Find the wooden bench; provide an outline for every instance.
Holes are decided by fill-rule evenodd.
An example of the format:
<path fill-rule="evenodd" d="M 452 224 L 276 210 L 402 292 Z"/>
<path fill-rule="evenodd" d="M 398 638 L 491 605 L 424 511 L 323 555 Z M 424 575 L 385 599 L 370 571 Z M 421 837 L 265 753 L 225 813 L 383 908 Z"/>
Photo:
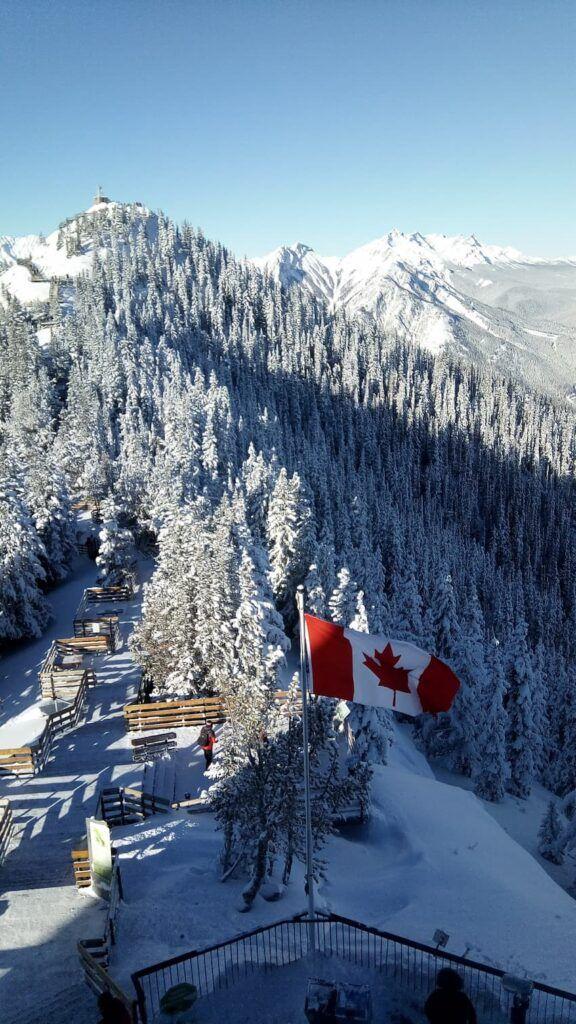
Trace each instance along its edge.
<path fill-rule="evenodd" d="M 159 729 L 201 726 L 207 721 L 217 723 L 225 721 L 226 716 L 222 699 L 218 697 L 214 698 L 191 699 L 168 701 L 152 701 L 141 704 L 137 703 L 126 705 L 123 710 L 129 731 L 139 732 Z"/>
<path fill-rule="evenodd" d="M 174 732 L 165 732 L 143 737 L 139 737 L 131 739 L 131 743 L 133 750 L 133 761 L 138 762 L 145 761 L 152 757 L 159 756 L 171 749 L 177 747 L 177 734 Z"/>

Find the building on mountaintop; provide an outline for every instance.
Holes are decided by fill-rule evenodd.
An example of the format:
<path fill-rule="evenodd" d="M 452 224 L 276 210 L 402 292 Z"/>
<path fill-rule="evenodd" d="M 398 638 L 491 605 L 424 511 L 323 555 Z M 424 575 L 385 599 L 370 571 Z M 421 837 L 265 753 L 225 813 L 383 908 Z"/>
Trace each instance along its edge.
<path fill-rule="evenodd" d="M 106 196 L 102 194 L 102 189 L 99 184 L 97 192 L 93 200 L 93 205 L 105 203 L 110 203 L 110 199 Z"/>

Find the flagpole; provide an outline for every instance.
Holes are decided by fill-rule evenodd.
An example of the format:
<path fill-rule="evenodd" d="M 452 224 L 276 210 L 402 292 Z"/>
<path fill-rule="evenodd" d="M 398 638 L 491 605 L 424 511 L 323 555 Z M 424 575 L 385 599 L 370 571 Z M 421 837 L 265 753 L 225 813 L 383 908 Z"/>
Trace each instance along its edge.
<path fill-rule="evenodd" d="M 310 777 L 308 701 L 305 635 L 304 600 L 304 589 L 301 584 L 297 589 L 296 601 L 299 614 L 300 634 L 300 681 L 302 700 L 303 745 L 304 789 L 305 793 L 306 849 L 306 882 L 308 901 L 308 917 L 312 922 L 315 916 L 313 865 L 313 844 L 311 806 Z M 315 953 L 315 925 L 311 923 L 310 928 L 310 940 L 311 952 Z"/>

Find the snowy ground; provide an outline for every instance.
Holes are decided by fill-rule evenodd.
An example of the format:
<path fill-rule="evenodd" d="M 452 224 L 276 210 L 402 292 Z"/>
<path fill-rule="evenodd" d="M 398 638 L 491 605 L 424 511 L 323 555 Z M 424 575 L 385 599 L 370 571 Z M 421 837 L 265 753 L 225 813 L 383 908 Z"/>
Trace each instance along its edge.
<path fill-rule="evenodd" d="M 466 790 L 466 781 L 433 771 L 411 742 L 409 730 L 399 727 L 389 766 L 375 773 L 373 817 L 367 825 L 350 827 L 329 841 L 327 880 L 320 885 L 316 900 L 320 908 L 429 943 L 436 927 L 450 933 L 449 950 L 575 991 L 576 902 L 553 881 L 549 865 L 539 863 L 534 853 L 535 835 L 547 795 L 537 789 L 532 802 L 507 801 L 500 807 L 485 805 Z M 113 780 L 138 785 L 178 800 L 201 793 L 206 783 L 196 729 L 178 730 L 178 751 L 151 770 L 133 765 L 122 717 L 122 705 L 134 695 L 138 677 L 125 642 L 116 655 L 100 658 L 96 668 L 102 684 L 90 692 L 86 723 L 57 741 L 45 773 L 27 782 L 0 780 L 0 795 L 9 796 L 15 810 L 17 838 L 0 873 L 0 1002 L 3 1024 L 56 1024 L 69 1018 L 68 1008 L 73 1005 L 76 1024 L 94 1020 L 94 999 L 81 981 L 75 941 L 101 933 L 102 906 L 74 889 L 69 850 L 85 831 L 84 818 L 94 812 L 98 787 Z M 119 849 L 126 902 L 121 906 L 112 973 L 130 991 L 130 974 L 136 969 L 302 911 L 305 907 L 302 868 L 299 864 L 282 902 L 272 905 L 259 898 L 248 915 L 240 910 L 243 878 L 219 881 L 221 839 L 211 815 L 180 812 L 114 831 L 114 845 Z M 0 662 L 1 725 L 22 714 L 32 714 L 38 692 L 37 669 L 52 638 L 70 634 L 72 618 L 84 587 L 94 581 L 95 566 L 84 560 L 75 579 L 53 593 L 54 623 L 42 640 L 22 646 Z M 282 1021 L 301 1019 L 305 966 L 291 968 L 291 985 L 275 980 L 292 1002 L 282 1006 Z M 122 626 L 124 641 L 140 611 L 137 600 L 123 605 Z M 270 1020 L 259 1007 L 252 990 L 252 1021 Z M 224 1005 L 213 1011 L 239 1021 L 237 1002 L 234 1018 Z M 212 1008 L 203 1006 L 202 1017 L 209 1021 Z"/>
<path fill-rule="evenodd" d="M 390 765 L 375 772 L 373 817 L 366 826 L 353 826 L 332 839 L 328 848 L 328 880 L 319 886 L 317 907 L 429 944 L 437 927 L 450 933 L 449 951 L 574 991 L 576 979 L 573 951 L 576 946 L 576 902 L 548 876 L 536 860 L 506 833 L 473 794 L 436 780 L 428 764 L 413 746 L 406 731 L 399 729 Z M 119 848 L 126 899 L 119 916 L 119 939 L 111 970 L 128 989 L 132 971 L 193 949 L 199 949 L 263 924 L 288 917 L 306 909 L 300 865 L 281 903 L 270 904 L 259 898 L 250 914 L 240 912 L 243 878 L 220 883 L 218 861 L 222 841 L 210 814 L 189 815 L 181 811 L 168 818 L 159 818 L 115 832 L 115 845 Z"/>
<path fill-rule="evenodd" d="M 95 813 L 98 789 L 114 780 L 130 786 L 142 780 L 143 766 L 133 765 L 122 715 L 123 704 L 134 697 L 138 676 L 125 642 L 140 610 L 137 598 L 122 605 L 122 631 L 124 643 L 115 654 L 94 659 L 100 685 L 90 690 L 85 723 L 57 740 L 44 772 L 28 781 L 0 779 L 0 795 L 10 798 L 15 816 L 16 838 L 0 871 L 0 1001 L 2 1024 L 59 1024 L 70 1019 L 70 1007 L 74 1006 L 74 1024 L 87 1024 L 95 1019 L 95 1000 L 82 980 L 76 948 L 77 940 L 99 936 L 103 929 L 103 905 L 80 893 L 74 885 L 70 851 L 85 832 L 85 818 Z M 4 722 L 13 714 L 32 709 L 38 694 L 37 669 L 52 639 L 71 634 L 73 616 L 85 585 L 93 584 L 97 569 L 86 559 L 74 579 L 56 590 L 51 597 L 55 619 L 50 629 L 39 641 L 24 645 L 1 660 L 0 667 Z"/>
<path fill-rule="evenodd" d="M 14 717 L 39 702 L 38 672 L 50 645 L 52 639 L 73 635 L 73 619 L 85 588 L 94 584 L 96 576 L 96 569 L 94 563 L 85 558 L 80 560 L 73 578 L 60 586 L 50 595 L 50 602 L 54 617 L 48 631 L 39 639 L 21 644 L 0 658 L 0 727 Z"/>
<path fill-rule="evenodd" d="M 534 783 L 530 798 L 524 800 L 508 795 L 500 803 L 482 802 L 483 807 L 517 843 L 530 853 L 555 882 L 567 890 L 576 883 L 576 853 L 567 854 L 563 865 L 555 865 L 541 856 L 538 850 L 538 831 L 550 799 L 556 799 L 552 793 L 540 785 Z M 435 777 L 442 782 L 469 791 L 473 790 L 473 782 L 468 778 L 454 773 L 441 766 L 434 764 L 433 768 Z"/>
<path fill-rule="evenodd" d="M 304 1008 L 308 979 L 345 982 L 370 986 L 374 1024 L 399 1024 L 403 1020 L 412 1024 L 422 1024 L 426 1019 L 422 1011 L 422 1000 L 405 989 L 401 989 L 377 971 L 366 969 L 336 958 L 318 957 L 267 971 L 259 970 L 217 994 L 199 999 L 194 1009 L 197 1019 L 208 1024 L 218 1024 L 225 1019 L 240 1024 L 293 1024 L 306 1022 Z"/>

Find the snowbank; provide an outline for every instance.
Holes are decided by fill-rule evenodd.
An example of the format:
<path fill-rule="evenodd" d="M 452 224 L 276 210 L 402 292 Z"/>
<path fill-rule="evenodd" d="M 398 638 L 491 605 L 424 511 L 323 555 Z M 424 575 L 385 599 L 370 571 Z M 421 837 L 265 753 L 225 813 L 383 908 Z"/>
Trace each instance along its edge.
<path fill-rule="evenodd" d="M 399 729 L 389 767 L 375 769 L 372 818 L 366 825 L 353 827 L 329 841 L 327 879 L 318 886 L 317 907 L 429 944 L 437 927 L 450 933 L 449 951 L 571 990 L 576 990 L 576 970 L 572 953 L 576 945 L 576 902 L 548 876 L 539 864 L 505 832 L 473 794 L 437 781 L 424 757 L 415 749 L 406 732 Z M 240 912 L 243 878 L 219 882 L 220 837 L 211 814 L 192 816 L 181 811 L 167 819 L 158 817 L 114 833 L 119 852 L 127 902 L 120 911 L 118 944 L 111 971 L 128 987 L 132 971 L 193 949 L 205 947 L 261 924 L 287 917 L 306 909 L 301 865 L 297 865 L 284 899 L 275 905 L 258 898 L 250 914 Z"/>
<path fill-rule="evenodd" d="M 374 800 L 372 821 L 352 839 L 339 838 L 331 845 L 329 882 L 320 887 L 320 894 L 333 911 L 429 944 L 436 929 L 441 928 L 450 934 L 449 951 L 475 959 L 561 987 L 576 991 L 576 970 L 573 954 L 576 943 L 576 902 L 548 876 L 541 866 L 502 829 L 473 794 L 392 766 L 376 770 L 373 787 Z"/>
<path fill-rule="evenodd" d="M 17 748 L 29 745 L 41 736 L 47 721 L 47 717 L 42 711 L 39 705 L 33 705 L 0 726 L 0 749 Z"/>

